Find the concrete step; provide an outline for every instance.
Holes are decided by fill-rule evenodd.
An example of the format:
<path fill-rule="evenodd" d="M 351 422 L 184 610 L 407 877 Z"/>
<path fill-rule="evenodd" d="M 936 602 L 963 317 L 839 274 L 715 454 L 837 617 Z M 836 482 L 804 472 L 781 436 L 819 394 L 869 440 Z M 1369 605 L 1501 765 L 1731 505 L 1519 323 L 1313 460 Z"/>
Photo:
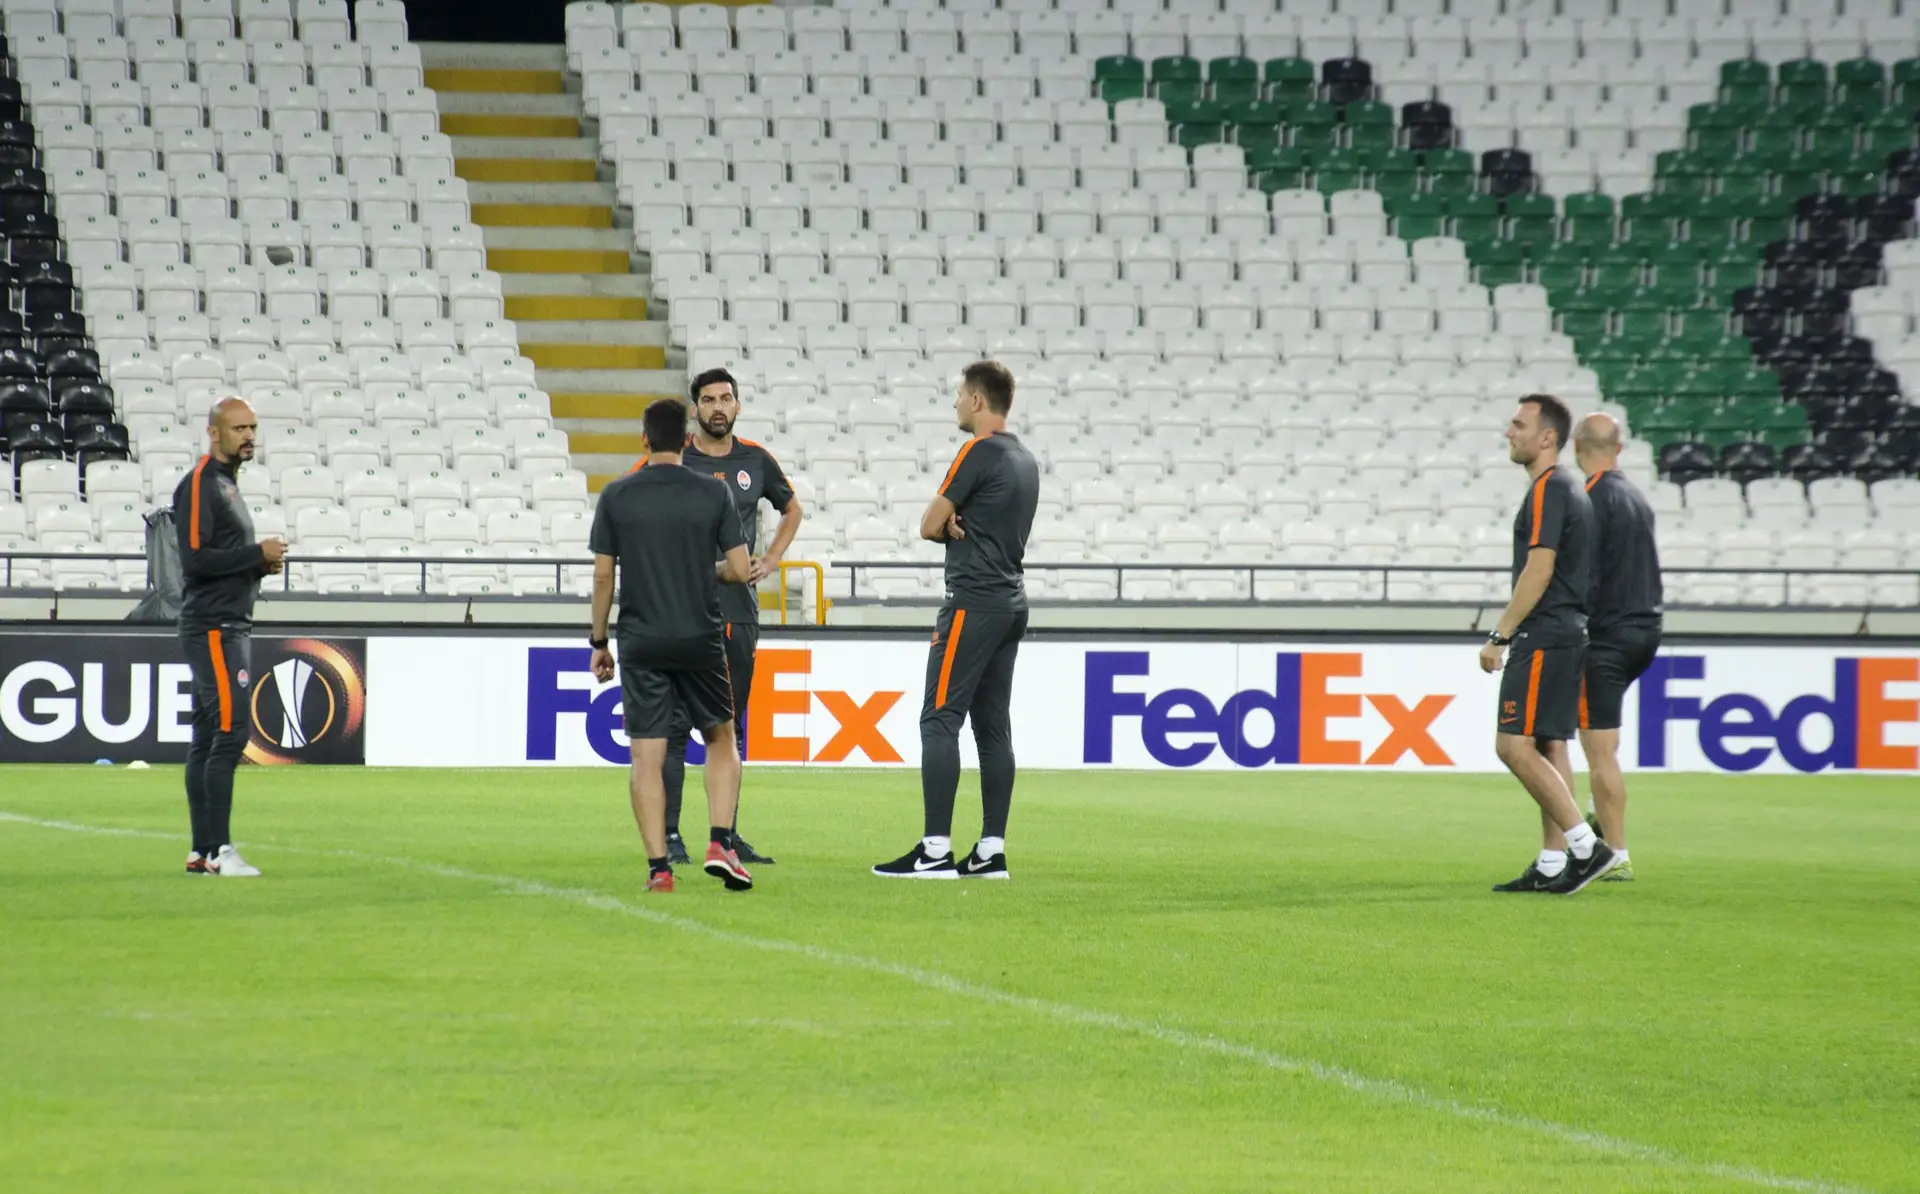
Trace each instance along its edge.
<path fill-rule="evenodd" d="M 643 321 L 647 319 L 648 301 L 645 297 L 551 295 L 514 295 L 506 298 L 505 305 L 506 317 L 519 323 L 535 323 L 543 325 L 537 331 L 546 338 L 546 324 L 550 322 L 583 321 Z M 664 332 L 659 343 L 665 343 Z"/>
<path fill-rule="evenodd" d="M 487 268 L 504 275 L 519 273 L 576 275 L 583 274 L 628 275 L 633 265 L 631 255 L 624 251 L 592 249 L 488 249 Z"/>
<path fill-rule="evenodd" d="M 611 208 L 618 204 L 617 190 L 612 182 L 590 182 L 550 183 L 472 182 L 467 189 L 475 207 L 485 204 L 548 204 L 605 206 Z"/>
<path fill-rule="evenodd" d="M 608 273 L 571 274 L 559 273 L 525 273 L 502 275 L 502 291 L 511 305 L 513 297 L 541 295 L 587 297 L 650 298 L 650 278 L 644 274 Z"/>
<path fill-rule="evenodd" d="M 535 364 L 537 370 L 570 370 L 588 372 L 652 371 L 666 369 L 665 345 L 648 345 L 527 341 L 523 336 L 520 353 Z"/>
<path fill-rule="evenodd" d="M 647 406 L 663 397 L 676 397 L 674 393 L 582 393 L 554 392 L 550 394 L 552 414 L 556 421 L 589 424 L 588 430 L 618 430 L 641 418 Z"/>
<path fill-rule="evenodd" d="M 551 395 L 572 394 L 678 395 L 684 389 L 687 379 L 683 369 L 668 369 L 656 366 L 646 368 L 541 367 L 536 370 L 537 387 Z"/>
<path fill-rule="evenodd" d="M 598 161 L 599 145 L 597 139 L 576 136 L 570 137 L 540 136 L 532 137 L 452 136 L 452 150 L 456 159 L 549 159 Z"/>
<path fill-rule="evenodd" d="M 536 203 L 488 204 L 474 203 L 471 210 L 473 222 L 484 227 L 566 227 L 608 229 L 613 227 L 613 209 L 609 206 L 582 204 Z"/>
<path fill-rule="evenodd" d="M 427 69 L 455 68 L 565 71 L 567 58 L 565 46 L 525 43 L 422 42 L 415 43 L 420 51 L 423 65 Z"/>
<path fill-rule="evenodd" d="M 439 118 L 439 130 L 451 137 L 491 139 L 512 138 L 541 138 L 582 139 L 580 118 L 572 115 L 555 115 L 532 113 L 456 113 L 442 112 Z"/>
<path fill-rule="evenodd" d="M 617 319 L 547 319 L 527 322 L 520 330 L 521 340 L 556 346 L 640 346 L 664 349 L 669 336 L 669 325 L 663 322 Z"/>
<path fill-rule="evenodd" d="M 483 242 L 488 249 L 560 249 L 614 251 L 626 254 L 632 252 L 633 236 L 629 231 L 603 228 L 557 227 L 489 227 L 482 225 Z"/>
<path fill-rule="evenodd" d="M 583 98 L 576 94 L 463 92 L 436 92 L 438 109 L 443 114 L 502 114 L 571 117 L 578 121 L 584 119 Z M 582 135 L 578 132 L 567 135 Z"/>
<path fill-rule="evenodd" d="M 542 183 L 591 183 L 599 180 L 599 167 L 596 161 L 564 158 L 512 157 L 491 158 L 472 157 L 455 160 L 455 175 L 468 181 L 529 184 Z"/>
<path fill-rule="evenodd" d="M 457 67 L 427 68 L 424 73 L 426 86 L 435 90 L 495 94 L 516 93 L 539 94 L 565 94 L 565 78 L 563 70 L 542 70 Z"/>

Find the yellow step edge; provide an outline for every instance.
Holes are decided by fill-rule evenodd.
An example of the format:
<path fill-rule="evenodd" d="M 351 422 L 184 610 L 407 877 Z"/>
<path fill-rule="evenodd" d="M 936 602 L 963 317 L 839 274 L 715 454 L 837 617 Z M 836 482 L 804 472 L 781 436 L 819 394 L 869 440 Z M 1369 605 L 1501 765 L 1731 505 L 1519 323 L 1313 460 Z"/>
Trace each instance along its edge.
<path fill-rule="evenodd" d="M 552 416 L 557 419 L 641 419 L 647 406 L 663 398 L 673 398 L 677 395 L 616 393 L 564 392 L 550 394 Z"/>
<path fill-rule="evenodd" d="M 591 159 L 577 158 L 460 158 L 455 161 L 455 176 L 474 182 L 591 182 L 597 180 L 597 163 Z"/>
<path fill-rule="evenodd" d="M 590 493 L 598 493 L 608 484 L 623 474 L 608 474 L 590 473 L 587 477 L 587 487 Z"/>
<path fill-rule="evenodd" d="M 469 68 L 441 68 L 425 70 L 424 75 L 425 86 L 437 91 L 480 93 L 559 94 L 564 93 L 564 75 L 559 71 Z"/>
<path fill-rule="evenodd" d="M 587 320 L 618 320 L 639 321 L 647 319 L 648 299 L 635 297 L 557 295 L 509 295 L 505 301 L 506 318 L 517 321 Z"/>
<path fill-rule="evenodd" d="M 615 344 L 555 344 L 522 342 L 521 353 L 538 368 L 567 369 L 661 369 L 665 367 L 665 351 L 664 347 Z"/>
<path fill-rule="evenodd" d="M 439 119 L 440 131 L 449 136 L 512 138 L 578 138 L 581 134 L 580 123 L 576 117 L 498 113 L 442 113 Z"/>
<path fill-rule="evenodd" d="M 475 203 L 471 209 L 473 223 L 483 226 L 549 227 L 578 227 L 604 229 L 613 227 L 612 208 L 600 205 L 544 204 L 534 203 Z"/>
<path fill-rule="evenodd" d="M 638 458 L 646 453 L 644 437 L 637 433 L 626 434 L 616 433 L 591 433 L 569 432 L 568 437 L 569 451 L 579 454 L 629 455 Z"/>
<path fill-rule="evenodd" d="M 630 267 L 629 254 L 618 250 L 555 249 L 497 249 L 487 249 L 487 268 L 500 273 L 567 274 L 627 274 Z"/>

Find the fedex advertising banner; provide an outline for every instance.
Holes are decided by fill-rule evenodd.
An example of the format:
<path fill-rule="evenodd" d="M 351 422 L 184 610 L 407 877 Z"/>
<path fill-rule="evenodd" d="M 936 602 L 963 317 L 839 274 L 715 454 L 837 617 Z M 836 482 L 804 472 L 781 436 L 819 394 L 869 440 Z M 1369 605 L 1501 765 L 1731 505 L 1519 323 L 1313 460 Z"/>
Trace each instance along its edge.
<path fill-rule="evenodd" d="M 1011 711 L 1021 765 L 1047 768 L 1206 769 L 1364 768 L 1500 770 L 1493 748 L 1498 680 L 1477 670 L 1477 644 L 1093 643 L 1041 640 L 1022 647 Z M 1798 647 L 1674 647 L 1664 652 L 1626 699 L 1622 760 L 1629 768 L 1729 772 L 1920 772 L 1920 652 Z M 598 685 L 587 671 L 589 651 L 575 640 L 440 637 L 370 639 L 366 761 L 375 766 L 513 766 L 623 764 L 628 760 L 618 685 Z M 926 641 L 795 638 L 762 641 L 747 715 L 749 763 L 914 767 L 919 759 L 918 715 L 927 666 Z M 963 756 L 972 763 L 972 742 L 963 734 Z"/>

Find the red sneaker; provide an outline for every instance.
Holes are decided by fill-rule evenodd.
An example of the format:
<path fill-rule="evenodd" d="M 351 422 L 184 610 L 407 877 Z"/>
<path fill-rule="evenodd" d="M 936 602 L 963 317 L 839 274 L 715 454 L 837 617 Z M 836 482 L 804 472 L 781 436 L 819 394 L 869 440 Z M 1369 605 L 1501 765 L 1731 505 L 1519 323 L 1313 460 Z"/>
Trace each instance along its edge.
<path fill-rule="evenodd" d="M 671 871 L 664 871 L 650 873 L 644 890 L 648 892 L 661 893 L 671 893 L 675 891 L 675 877 Z"/>
<path fill-rule="evenodd" d="M 751 889 L 753 885 L 752 877 L 742 864 L 735 851 L 716 842 L 710 842 L 704 865 L 706 872 L 720 879 L 729 891 L 743 891 Z"/>
<path fill-rule="evenodd" d="M 206 875 L 212 873 L 209 868 L 205 856 L 197 852 L 191 852 L 188 857 L 185 864 L 185 873 L 189 875 Z"/>

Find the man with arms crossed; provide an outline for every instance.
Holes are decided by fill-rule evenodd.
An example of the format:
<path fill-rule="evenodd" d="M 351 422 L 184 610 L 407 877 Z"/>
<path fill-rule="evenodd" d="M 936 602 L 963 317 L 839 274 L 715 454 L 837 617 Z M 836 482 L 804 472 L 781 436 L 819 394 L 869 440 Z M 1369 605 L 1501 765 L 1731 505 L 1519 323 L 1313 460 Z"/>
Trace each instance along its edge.
<path fill-rule="evenodd" d="M 1579 706 L 1579 739 L 1588 764 L 1594 814 L 1589 820 L 1617 855 L 1617 863 L 1604 879 L 1630 881 L 1633 877 L 1624 827 L 1625 785 L 1617 754 L 1625 693 L 1650 665 L 1660 647 L 1663 625 L 1663 585 L 1655 535 L 1655 514 L 1642 492 L 1617 470 L 1622 446 L 1621 426 L 1610 414 L 1596 413 L 1582 419 L 1574 438 L 1575 456 L 1595 518 L 1594 565 L 1587 606 L 1589 639 Z"/>
<path fill-rule="evenodd" d="M 735 500 L 749 552 L 758 540 L 759 508 L 762 499 L 781 515 L 765 555 L 751 559 L 747 584 L 723 584 L 720 597 L 736 720 L 736 740 L 744 749 L 746 708 L 752 685 L 760 628 L 757 584 L 776 572 L 803 519 L 803 511 L 790 483 L 772 454 L 761 445 L 732 435 L 741 410 L 736 381 L 724 368 L 702 372 L 693 380 L 694 431 L 684 458 L 686 466 L 721 480 Z M 689 862 L 679 826 L 690 727 L 682 723 L 669 738 L 666 771 L 668 850 L 672 862 Z M 733 847 L 744 863 L 772 864 L 775 859 L 759 854 L 737 831 L 737 803 Z"/>
<path fill-rule="evenodd" d="M 734 741 L 734 712 L 718 593 L 719 583 L 743 583 L 749 572 L 747 552 L 734 501 L 720 482 L 682 465 L 688 407 L 678 399 L 661 399 L 644 411 L 643 430 L 649 453 L 643 466 L 606 486 L 599 498 L 589 541 L 594 560 L 591 634 L 593 675 L 603 683 L 612 679 L 617 665 L 608 640 L 617 561 L 619 573 L 618 663 L 632 760 L 630 799 L 649 860 L 649 892 L 673 892 L 674 880 L 666 843 L 664 769 L 668 737 L 678 721 L 700 729 L 709 754 L 704 776 L 712 831 L 704 867 L 732 890 L 749 890 L 753 881 L 730 844 L 741 762 Z"/>
<path fill-rule="evenodd" d="M 1022 564 L 1037 505 L 1040 469 L 1034 457 L 1005 427 L 1014 396 L 1014 378 L 1002 364 L 984 360 L 964 369 L 956 400 L 958 427 L 972 434 L 950 466 L 919 527 L 923 539 L 944 543 L 946 596 L 929 652 L 921 720 L 924 837 L 906 856 L 873 867 L 874 874 L 894 879 L 1008 878 L 1004 839 L 1015 779 L 1015 761 L 1011 740 L 1010 699 L 1018 647 L 1029 621 Z M 980 760 L 983 826 L 978 845 L 957 864 L 951 849 L 951 823 L 961 767 L 958 733 L 970 714 Z"/>
<path fill-rule="evenodd" d="M 1494 887 L 1495 891 L 1574 894 L 1605 873 L 1617 862 L 1612 851 L 1584 821 L 1565 778 L 1567 742 L 1575 734 L 1586 632 L 1585 604 L 1591 567 L 1592 511 L 1579 479 L 1556 462 L 1571 432 L 1571 415 L 1565 404 L 1555 397 L 1535 393 L 1522 399 L 1507 429 L 1511 460 L 1526 468 L 1531 482 L 1514 524 L 1513 595 L 1479 655 L 1483 672 L 1501 670 L 1503 652 L 1511 645 L 1501 681 L 1496 752 L 1531 795 L 1540 809 L 1543 843 L 1538 859 L 1517 879 Z"/>
<path fill-rule="evenodd" d="M 238 854 L 231 843 L 230 820 L 235 771 L 248 742 L 252 723 L 249 702 L 252 615 L 261 577 L 282 571 L 286 544 L 277 538 L 256 541 L 249 510 L 237 487 L 240 464 L 253 459 L 257 425 L 252 407 L 236 396 L 214 403 L 208 421 L 209 450 L 175 489 L 172 506 L 183 574 L 183 593 L 177 628 L 193 678 L 193 731 L 184 773 L 193 839 L 185 873 L 249 878 L 261 874 Z"/>

